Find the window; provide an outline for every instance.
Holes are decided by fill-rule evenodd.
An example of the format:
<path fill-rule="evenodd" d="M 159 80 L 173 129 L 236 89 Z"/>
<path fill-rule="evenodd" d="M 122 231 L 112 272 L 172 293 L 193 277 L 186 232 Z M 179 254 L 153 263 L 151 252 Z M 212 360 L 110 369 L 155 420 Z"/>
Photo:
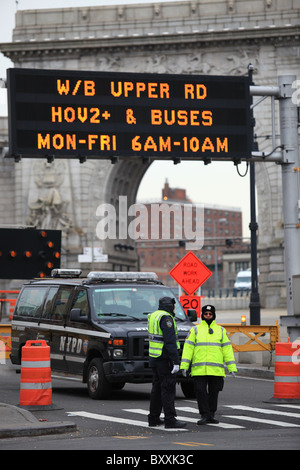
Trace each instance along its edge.
<path fill-rule="evenodd" d="M 27 317 L 35 317 L 37 318 L 41 316 L 42 308 L 43 308 L 44 300 L 48 287 L 46 286 L 44 287 L 26 287 L 22 292 L 20 298 L 16 307 L 15 314 L 16 315 Z"/>
<path fill-rule="evenodd" d="M 61 288 L 60 288 L 57 296 L 56 296 L 54 304 L 51 313 L 51 319 L 54 320 L 62 321 L 66 318 L 68 301 L 73 288 L 69 287 L 63 287 Z"/>
<path fill-rule="evenodd" d="M 79 290 L 75 296 L 75 299 L 74 297 L 72 308 L 76 308 L 80 309 L 81 312 L 80 315 L 85 316 L 87 316 L 88 312 L 88 301 L 87 294 L 86 290 Z"/>
<path fill-rule="evenodd" d="M 44 305 L 43 314 L 42 313 L 43 318 L 49 318 L 51 317 L 51 313 L 53 306 L 54 299 L 57 292 L 58 291 L 58 287 L 56 286 L 57 287 L 52 287 L 50 288 Z"/>

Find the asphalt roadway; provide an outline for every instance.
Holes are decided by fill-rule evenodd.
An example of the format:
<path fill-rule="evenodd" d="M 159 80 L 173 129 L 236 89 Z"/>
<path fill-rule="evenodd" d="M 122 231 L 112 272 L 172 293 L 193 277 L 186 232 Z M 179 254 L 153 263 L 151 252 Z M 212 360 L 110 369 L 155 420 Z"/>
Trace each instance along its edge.
<path fill-rule="evenodd" d="M 76 426 L 74 422 L 70 421 L 53 421 L 41 422 L 31 412 L 29 407 L 23 407 L 0 403 L 0 439 L 5 438 L 25 436 L 34 436 L 50 434 L 55 434 L 71 432 L 76 430 Z M 247 365 L 243 364 L 238 364 L 238 374 L 253 377 L 273 379 L 274 375 L 274 368 L 255 363 Z M 246 312 L 227 312 L 223 311 L 218 313 L 218 323 L 225 323 L 238 322 L 241 314 L 249 314 Z M 262 319 L 261 324 L 274 325 L 276 320 L 279 320 L 279 316 L 285 313 L 282 311 L 277 310 L 275 311 L 265 311 Z M 47 405 L 46 409 L 51 410 L 51 407 L 56 405 Z M 6 366 L 0 364 L 0 375 L 1 369 Z M 35 412 L 38 408 L 34 407 Z M 284 337 L 287 335 L 283 332 Z"/>

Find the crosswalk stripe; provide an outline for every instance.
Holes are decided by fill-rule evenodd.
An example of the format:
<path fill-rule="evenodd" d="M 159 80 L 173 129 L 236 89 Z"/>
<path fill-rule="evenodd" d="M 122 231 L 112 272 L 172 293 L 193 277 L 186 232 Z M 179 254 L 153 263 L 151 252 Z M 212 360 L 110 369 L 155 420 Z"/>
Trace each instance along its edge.
<path fill-rule="evenodd" d="M 147 423 L 143 421 L 139 421 L 130 419 L 126 419 L 118 417 L 114 417 L 106 415 L 99 414 L 82 411 L 77 411 L 79 412 L 67 412 L 68 416 L 78 416 L 99 420 L 114 422 L 125 424 L 127 424 L 149 428 L 148 423 Z M 159 429 L 165 431 L 187 431 L 187 429 L 182 428 L 170 429 L 158 426 Z M 154 428 L 156 427 L 152 428 L 150 429 L 156 429 Z"/>
<path fill-rule="evenodd" d="M 300 405 L 288 404 L 275 404 L 275 406 L 287 408 L 298 409 L 300 409 Z"/>
<path fill-rule="evenodd" d="M 253 417 L 244 416 L 236 415 L 224 415 L 224 417 L 229 418 L 242 420 L 255 422 L 256 423 L 261 423 L 274 425 L 284 427 L 300 427 L 300 425 L 298 425 L 290 423 L 277 421 L 264 419 Z"/>
<path fill-rule="evenodd" d="M 208 423 L 207 425 L 211 426 L 220 427 L 226 429 L 240 429 L 244 428 L 243 426 L 225 423 Z M 198 413 L 197 409 L 186 407 L 176 407 L 176 411 L 184 411 L 189 412 Z M 124 409 L 123 411 L 133 412 L 135 413 L 144 414 L 142 415 L 148 414 L 148 411 L 141 409 Z M 187 417 L 188 416 L 180 416 L 179 419 L 184 421 L 187 422 L 197 423 L 199 419 Z"/>
<path fill-rule="evenodd" d="M 74 412 L 67 412 L 68 416 L 77 416 L 99 420 L 149 428 L 148 423 L 146 422 L 133 419 L 128 419 L 83 411 L 76 411 Z M 248 412 L 278 415 L 280 416 L 296 418 L 300 418 L 300 413 L 285 411 L 253 407 L 244 405 L 224 405 L 225 407 Z M 284 427 L 300 427 L 300 424 L 296 424 L 285 422 L 242 415 L 223 415 L 224 418 L 247 421 Z M 206 425 L 227 429 L 245 429 L 245 427 L 240 425 L 221 422 L 217 423 L 209 423 Z M 176 411 L 186 414 L 190 413 L 199 414 L 198 409 L 186 406 L 188 407 L 176 407 Z M 148 415 L 149 411 L 145 409 L 129 408 L 122 411 L 144 415 Z M 181 428 L 170 429 L 166 428 L 162 425 L 150 428 L 169 432 L 180 431 L 186 431 L 189 429 Z M 186 422 L 197 423 L 198 419 L 187 416 L 180 416 L 177 420 Z M 287 408 L 298 409 L 300 406 L 294 405 L 275 405 Z"/>
<path fill-rule="evenodd" d="M 267 414 L 271 414 L 285 416 L 289 417 L 300 418 L 300 414 L 298 413 L 286 412 L 268 409 L 264 409 L 253 407 L 241 405 L 224 405 L 227 407 L 234 409 L 240 410 L 249 411 Z"/>

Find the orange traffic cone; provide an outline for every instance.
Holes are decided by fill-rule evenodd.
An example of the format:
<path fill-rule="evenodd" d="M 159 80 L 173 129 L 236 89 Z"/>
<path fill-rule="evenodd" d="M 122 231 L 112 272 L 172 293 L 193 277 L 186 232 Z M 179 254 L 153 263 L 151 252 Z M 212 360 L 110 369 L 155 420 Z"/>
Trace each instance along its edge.
<path fill-rule="evenodd" d="M 50 354 L 50 349 L 45 340 L 27 341 L 25 345 L 22 349 L 21 376 L 20 391 L 20 406 L 51 405 L 52 403 L 52 388 L 51 377 Z"/>

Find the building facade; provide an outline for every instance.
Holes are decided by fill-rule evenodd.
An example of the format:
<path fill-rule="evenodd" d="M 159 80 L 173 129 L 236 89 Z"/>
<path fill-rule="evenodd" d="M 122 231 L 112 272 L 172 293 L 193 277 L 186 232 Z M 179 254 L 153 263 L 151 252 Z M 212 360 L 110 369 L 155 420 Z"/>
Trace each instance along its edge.
<path fill-rule="evenodd" d="M 177 2 L 56 9 L 17 11 L 12 43 L 0 44 L 0 51 L 12 60 L 15 67 L 80 70 L 191 74 L 206 75 L 246 75 L 249 62 L 253 65 L 253 78 L 256 85 L 278 85 L 278 76 L 288 74 L 299 75 L 300 0 L 259 0 L 248 2 L 241 0 L 191 0 Z M 94 246 L 97 222 L 96 211 L 100 204 L 109 203 L 117 207 L 120 194 L 128 197 L 128 205 L 135 203 L 137 191 L 142 178 L 151 163 L 129 158 L 113 164 L 108 160 L 90 160 L 82 164 L 77 160 L 56 160 L 52 163 L 31 159 L 24 159 L 17 163 L 12 159 L 1 159 L 0 186 L 1 205 L 0 214 L 2 224 L 14 225 L 33 224 L 47 224 L 48 228 L 63 229 L 63 248 L 62 261 L 64 266 L 78 266 L 78 256 L 85 246 Z M 266 162 L 256 164 L 256 179 L 259 233 L 260 289 L 262 307 L 285 306 L 286 290 L 284 271 L 284 259 L 281 168 L 278 164 Z M 128 237 L 123 243 L 135 249 L 122 252 L 115 249 L 116 240 L 95 240 L 109 256 L 109 262 L 96 265 L 100 269 L 137 269 L 137 257 L 134 241 Z M 270 100 L 264 100 L 255 109 L 255 134 L 260 150 L 270 152 L 278 143 L 278 135 L 272 140 L 272 117 Z M 1 120 L 1 148 L 7 147 L 7 123 Z M 278 109 L 275 101 L 275 119 L 278 120 Z M 83 270 L 90 270 L 90 265 L 82 264 Z"/>
<path fill-rule="evenodd" d="M 187 253 L 188 242 L 196 243 L 197 233 L 201 241 L 201 247 L 193 251 L 197 256 L 213 274 L 205 283 L 205 289 L 232 288 L 236 273 L 243 264 L 243 253 L 249 253 L 249 243 L 244 243 L 242 232 L 242 214 L 240 209 L 223 206 L 194 204 L 186 194 L 186 189 L 180 188 L 171 188 L 167 179 L 162 192 L 161 201 L 140 203 L 140 236 L 137 240 L 137 247 L 140 268 L 145 271 L 154 271 L 158 273 L 161 280 L 167 284 L 175 287 L 175 281 L 169 276 L 169 272 Z M 231 274 L 224 277 L 223 260 L 225 254 L 235 253 L 236 259 L 234 264 L 228 264 L 227 272 Z M 191 235 L 190 239 L 186 236 L 187 232 Z M 249 254 L 248 256 L 247 267 L 249 267 Z M 185 217 L 185 211 L 190 212 Z"/>

